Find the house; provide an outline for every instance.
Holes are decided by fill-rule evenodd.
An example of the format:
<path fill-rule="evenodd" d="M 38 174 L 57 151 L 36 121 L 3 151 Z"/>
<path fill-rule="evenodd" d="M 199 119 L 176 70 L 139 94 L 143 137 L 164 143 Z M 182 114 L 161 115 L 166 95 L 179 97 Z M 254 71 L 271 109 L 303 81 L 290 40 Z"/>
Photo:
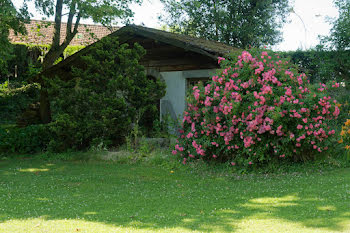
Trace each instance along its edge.
<path fill-rule="evenodd" d="M 27 35 L 16 34 L 10 29 L 9 40 L 12 43 L 20 43 L 36 45 L 48 45 L 52 43 L 54 32 L 54 22 L 48 21 L 35 20 L 31 20 L 28 24 L 25 25 L 27 31 Z M 86 46 L 95 42 L 103 37 L 108 35 L 113 32 L 119 29 L 119 27 L 114 27 L 108 28 L 102 25 L 86 24 L 80 24 L 78 27 L 78 32 L 69 45 L 81 45 Z M 67 23 L 63 22 L 62 21 L 61 28 L 60 42 L 61 44 L 66 36 Z"/>
<path fill-rule="evenodd" d="M 168 113 L 174 119 L 181 115 L 185 109 L 186 104 L 185 100 L 187 88 L 200 80 L 207 80 L 215 73 L 218 66 L 217 58 L 234 51 L 238 50 L 226 44 L 188 36 L 135 25 L 128 25 L 107 36 L 117 37 L 120 43 L 127 43 L 131 45 L 137 42 L 145 48 L 147 53 L 140 62 L 145 67 L 148 76 L 159 78 L 166 83 L 166 94 L 160 101 L 160 110 L 161 116 Z M 79 57 L 87 52 L 87 49 L 83 49 L 42 73 L 47 76 L 54 74 L 63 75 L 69 72 L 72 64 L 79 61 Z"/>

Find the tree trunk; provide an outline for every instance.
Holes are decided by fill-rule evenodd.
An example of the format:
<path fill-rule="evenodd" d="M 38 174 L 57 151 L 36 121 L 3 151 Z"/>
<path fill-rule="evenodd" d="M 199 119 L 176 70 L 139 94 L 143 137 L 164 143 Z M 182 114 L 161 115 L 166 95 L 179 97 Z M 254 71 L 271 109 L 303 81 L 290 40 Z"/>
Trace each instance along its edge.
<path fill-rule="evenodd" d="M 51 118 L 51 113 L 50 104 L 48 96 L 47 88 L 42 85 L 41 87 L 40 94 L 40 100 L 39 98 L 40 104 L 40 110 L 39 108 L 41 122 L 44 124 L 50 123 L 52 119 Z"/>
<path fill-rule="evenodd" d="M 74 16 L 76 12 L 76 1 L 72 1 L 70 6 L 70 10 L 68 18 L 66 34 L 65 40 L 61 45 L 60 42 L 61 28 L 61 24 L 63 4 L 63 0 L 57 0 L 56 6 L 55 19 L 55 24 L 54 28 L 55 30 L 51 48 L 45 57 L 42 66 L 44 70 L 48 69 L 53 66 L 54 62 L 57 60 L 67 47 L 76 34 L 78 29 L 79 24 L 81 15 L 79 11 L 74 27 L 72 32 L 72 21 Z M 39 109 L 40 114 L 41 122 L 45 124 L 49 123 L 52 119 L 51 116 L 51 112 L 48 92 L 47 89 L 44 78 L 41 78 L 40 103 L 40 111 Z"/>
<path fill-rule="evenodd" d="M 39 102 L 40 102 L 40 108 L 39 110 L 41 122 L 44 124 L 50 123 L 52 119 L 51 116 L 51 111 L 47 86 L 45 82 L 44 77 L 42 77 L 41 80 L 41 86 Z M 42 65 L 44 70 L 48 69 L 48 68 L 52 67 L 55 61 L 62 53 L 63 52 L 50 50 L 47 55 L 46 55 Z"/>

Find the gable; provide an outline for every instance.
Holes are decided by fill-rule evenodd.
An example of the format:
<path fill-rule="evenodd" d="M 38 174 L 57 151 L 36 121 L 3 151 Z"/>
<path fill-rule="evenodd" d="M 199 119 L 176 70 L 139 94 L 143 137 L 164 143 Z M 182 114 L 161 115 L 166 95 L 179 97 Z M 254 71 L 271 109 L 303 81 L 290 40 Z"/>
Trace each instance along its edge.
<path fill-rule="evenodd" d="M 221 43 L 188 36 L 163 31 L 134 25 L 128 25 L 107 36 L 114 37 L 122 44 L 127 43 L 132 47 L 134 43 L 138 43 L 145 48 L 147 52 L 140 62 L 143 66 L 161 71 L 171 71 L 218 68 L 217 59 L 218 56 L 222 56 L 231 52 L 239 50 L 228 45 Z M 90 45 L 47 70 L 40 75 L 50 76 L 55 74 L 62 75 L 70 71 L 70 66 L 79 62 L 79 57 L 87 53 L 89 47 L 100 42 L 95 42 L 94 44 Z"/>

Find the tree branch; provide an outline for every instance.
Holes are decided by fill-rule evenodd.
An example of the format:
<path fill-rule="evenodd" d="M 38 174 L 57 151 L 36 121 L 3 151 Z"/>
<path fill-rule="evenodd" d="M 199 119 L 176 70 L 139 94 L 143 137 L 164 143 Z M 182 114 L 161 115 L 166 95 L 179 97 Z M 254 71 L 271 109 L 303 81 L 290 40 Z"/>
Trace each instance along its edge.
<path fill-rule="evenodd" d="M 78 27 L 80 22 L 81 16 L 81 12 L 79 12 L 77 16 L 77 17 L 74 28 L 73 32 L 74 36 L 78 31 Z"/>
<path fill-rule="evenodd" d="M 55 16 L 55 21 L 54 30 L 55 30 L 52 44 L 52 48 L 54 49 L 59 47 L 60 42 L 61 28 L 62 12 L 63 4 L 63 0 L 57 0 Z"/>
<path fill-rule="evenodd" d="M 68 35 L 69 37 L 71 33 L 72 35 L 72 24 L 73 18 L 76 12 L 75 7 L 76 4 L 75 1 L 72 1 L 70 8 L 70 9 L 68 17 L 66 32 L 66 38 Z"/>

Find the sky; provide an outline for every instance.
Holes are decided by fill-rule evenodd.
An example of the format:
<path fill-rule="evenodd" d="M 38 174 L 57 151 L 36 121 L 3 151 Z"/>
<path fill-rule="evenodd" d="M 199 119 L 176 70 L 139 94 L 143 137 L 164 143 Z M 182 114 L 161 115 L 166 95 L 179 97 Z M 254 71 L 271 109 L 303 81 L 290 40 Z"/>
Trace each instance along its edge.
<path fill-rule="evenodd" d="M 332 0 L 294 0 L 293 9 L 295 13 L 291 13 L 287 21 L 282 30 L 283 34 L 283 42 L 273 47 L 274 50 L 288 51 L 300 49 L 308 49 L 318 45 L 318 35 L 328 35 L 331 26 L 327 21 L 327 17 L 331 17 L 334 18 L 338 16 L 337 10 L 334 6 Z M 154 28 L 159 28 L 163 25 L 158 20 L 158 16 L 164 11 L 160 0 L 145 0 L 141 6 L 135 4 L 130 7 L 135 12 L 134 23 L 136 24 Z M 33 19 L 42 19 L 42 16 L 36 12 L 33 4 L 29 4 L 29 10 L 33 15 Z M 20 7 L 24 0 L 13 0 L 13 2 L 16 7 Z M 89 21 L 82 21 L 82 23 L 93 23 Z M 48 20 L 54 20 L 52 18 Z"/>

